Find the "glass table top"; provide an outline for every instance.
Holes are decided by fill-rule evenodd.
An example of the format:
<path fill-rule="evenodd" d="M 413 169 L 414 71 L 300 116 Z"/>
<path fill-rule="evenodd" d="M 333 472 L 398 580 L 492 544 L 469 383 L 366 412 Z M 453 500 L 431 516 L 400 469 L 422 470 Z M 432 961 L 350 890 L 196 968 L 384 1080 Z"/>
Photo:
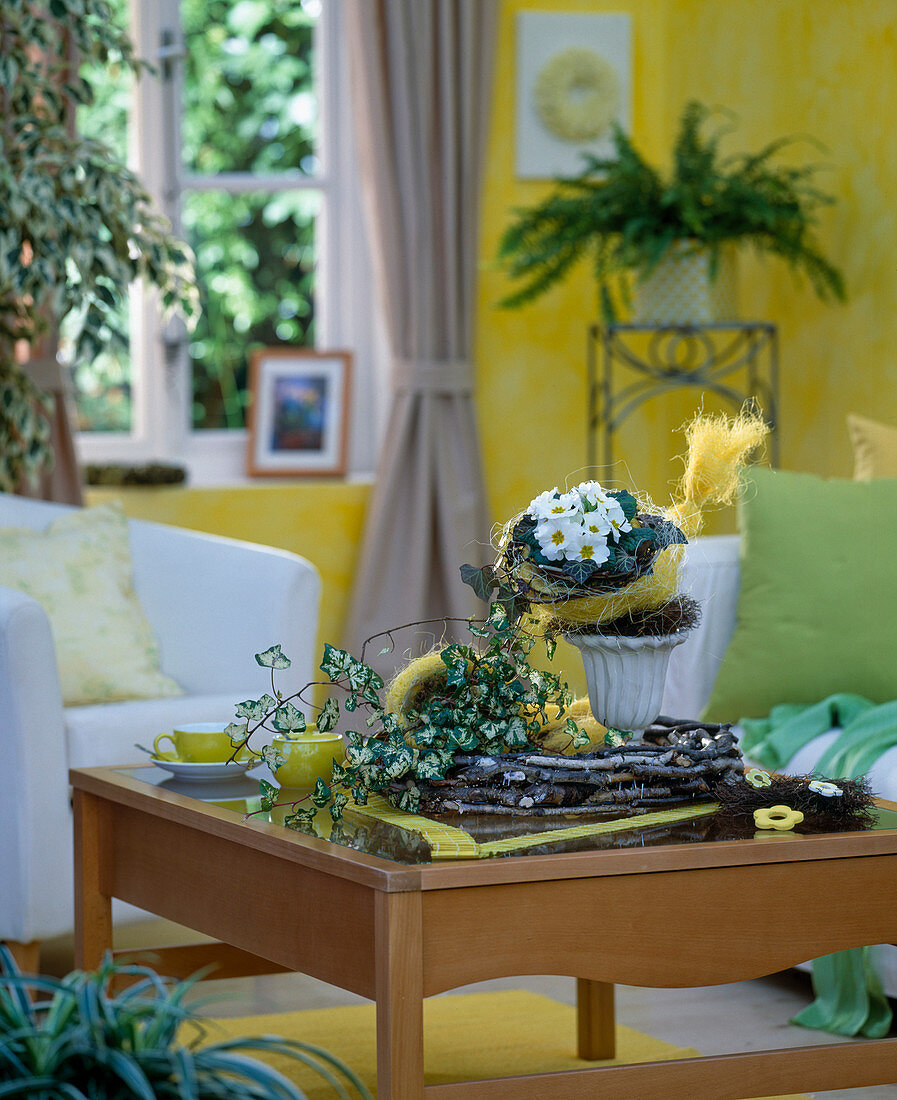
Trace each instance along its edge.
<path fill-rule="evenodd" d="M 687 803 L 669 807 L 685 814 L 679 820 L 639 825 L 639 816 L 632 817 L 632 826 L 610 832 L 552 840 L 552 834 L 587 823 L 583 817 L 514 817 L 502 815 L 446 814 L 433 820 L 463 831 L 481 844 L 537 833 L 541 840 L 523 849 L 496 853 L 492 858 L 684 844 L 745 839 L 786 842 L 798 840 L 811 831 L 802 825 L 797 832 L 758 832 L 752 822 L 741 822 L 721 813 L 699 814 L 689 815 Z M 296 800 L 310 806 L 309 792 L 283 790 L 281 799 L 271 810 L 262 812 L 259 779 L 272 780 L 266 767 L 222 781 L 192 783 L 174 778 L 158 767 L 116 768 L 118 773 L 182 796 L 217 806 L 241 818 L 273 823 L 293 835 L 295 831 L 282 824 Z M 403 864 L 426 864 L 434 861 L 429 842 L 415 831 L 367 816 L 347 808 L 341 821 L 333 823 L 328 810 L 318 810 L 313 826 L 302 832 L 323 840 Z M 897 829 L 897 811 L 875 806 L 873 829 Z M 619 820 L 620 813 L 589 816 L 588 822 Z"/>

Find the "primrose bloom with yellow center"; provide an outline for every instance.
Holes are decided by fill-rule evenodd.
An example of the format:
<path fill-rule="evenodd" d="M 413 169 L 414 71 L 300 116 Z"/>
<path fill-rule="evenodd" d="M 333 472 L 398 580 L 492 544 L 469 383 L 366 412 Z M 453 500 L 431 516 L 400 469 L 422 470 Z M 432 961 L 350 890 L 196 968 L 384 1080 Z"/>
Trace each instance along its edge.
<path fill-rule="evenodd" d="M 580 545 L 578 555 L 579 559 L 584 561 L 588 560 L 593 561 L 596 565 L 600 565 L 607 561 L 610 555 L 610 552 L 605 539 L 591 540 L 587 535 Z"/>
<path fill-rule="evenodd" d="M 582 537 L 582 529 L 575 517 L 562 517 L 545 518 L 536 526 L 535 535 L 544 557 L 550 561 L 557 561 L 563 558 L 574 560 L 578 558 Z"/>
<path fill-rule="evenodd" d="M 577 495 L 573 492 L 560 494 L 556 486 L 553 490 L 544 492 L 530 503 L 527 512 L 538 521 L 542 521 L 550 519 L 558 519 L 578 516 L 581 511 L 581 503 Z"/>

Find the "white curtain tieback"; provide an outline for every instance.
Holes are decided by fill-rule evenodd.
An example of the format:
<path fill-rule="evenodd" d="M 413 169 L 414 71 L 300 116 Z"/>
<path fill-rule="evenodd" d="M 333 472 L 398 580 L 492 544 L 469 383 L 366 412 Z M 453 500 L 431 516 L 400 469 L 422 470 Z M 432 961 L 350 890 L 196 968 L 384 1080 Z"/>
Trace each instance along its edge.
<path fill-rule="evenodd" d="M 470 361 L 460 359 L 448 360 L 401 359 L 397 361 L 397 370 L 396 389 L 400 392 L 422 392 L 442 394 L 469 394 L 473 392 L 473 376 Z"/>

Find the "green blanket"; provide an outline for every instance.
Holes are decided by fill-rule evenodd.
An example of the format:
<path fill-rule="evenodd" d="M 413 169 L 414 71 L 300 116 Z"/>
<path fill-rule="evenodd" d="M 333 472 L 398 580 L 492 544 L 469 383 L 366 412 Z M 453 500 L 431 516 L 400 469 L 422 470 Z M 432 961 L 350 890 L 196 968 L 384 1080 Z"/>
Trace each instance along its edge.
<path fill-rule="evenodd" d="M 815 766 L 814 773 L 827 778 L 856 778 L 865 774 L 885 751 L 897 745 L 897 701 L 876 705 L 859 696 L 839 693 L 811 706 L 783 705 L 774 708 L 766 720 L 741 720 L 745 733 L 740 746 L 747 757 L 773 770 L 780 769 L 810 740 L 832 729 L 841 730 Z M 816 999 L 791 1022 L 844 1035 L 863 1035 L 874 1039 L 888 1034 L 893 1016 L 881 983 L 870 962 L 868 947 L 827 955 L 813 962 L 812 976 Z"/>

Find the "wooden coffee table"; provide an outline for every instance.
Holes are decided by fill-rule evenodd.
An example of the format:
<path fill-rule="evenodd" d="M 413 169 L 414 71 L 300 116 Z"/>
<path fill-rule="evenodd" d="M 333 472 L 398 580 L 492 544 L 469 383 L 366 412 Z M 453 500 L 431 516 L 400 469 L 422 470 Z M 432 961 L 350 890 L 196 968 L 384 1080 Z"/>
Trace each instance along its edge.
<path fill-rule="evenodd" d="M 262 820 L 155 785 L 162 775 L 150 767 L 74 769 L 77 966 L 94 968 L 112 944 L 110 899 L 114 896 L 216 938 L 218 943 L 160 949 L 157 967 L 163 973 L 183 977 L 210 962 L 220 963 L 215 978 L 294 969 L 377 1001 L 378 1096 L 383 1100 L 467 1100 L 624 1098 L 739 1097 L 897 1082 L 897 1039 L 868 1040 L 431 1086 L 424 1086 L 422 998 L 474 981 L 524 974 L 572 975 L 578 979 L 578 1054 L 590 1060 L 613 1057 L 613 983 L 675 988 L 725 983 L 767 975 L 822 954 L 857 946 L 897 942 L 897 804 L 881 803 L 880 827 L 866 832 L 739 840 L 716 834 L 683 843 L 673 835 L 627 842 L 621 833 L 592 850 L 444 863 L 419 863 L 412 847 L 398 860 L 301 834 Z"/>

